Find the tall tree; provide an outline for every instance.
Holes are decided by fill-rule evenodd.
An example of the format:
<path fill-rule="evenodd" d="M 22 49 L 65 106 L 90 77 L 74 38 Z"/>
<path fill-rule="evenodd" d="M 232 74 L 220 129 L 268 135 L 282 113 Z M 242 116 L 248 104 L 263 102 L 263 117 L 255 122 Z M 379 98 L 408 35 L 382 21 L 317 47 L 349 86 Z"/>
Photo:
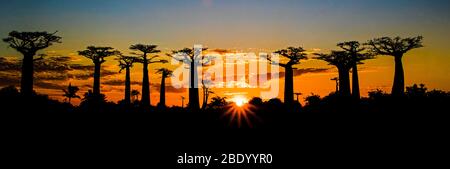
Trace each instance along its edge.
<path fill-rule="evenodd" d="M 360 45 L 360 43 L 356 41 L 348 41 L 350 42 L 346 42 L 338 43 L 337 46 L 338 46 L 345 51 L 346 51 L 351 55 L 352 65 L 352 96 L 358 99 L 360 98 L 359 81 L 357 65 L 359 64 L 363 64 L 362 60 L 372 59 L 374 55 L 367 53 L 363 53 L 366 49 Z"/>
<path fill-rule="evenodd" d="M 400 96 L 404 95 L 405 86 L 404 81 L 404 71 L 402 61 L 403 55 L 407 52 L 413 49 L 423 47 L 422 42 L 424 37 L 420 36 L 415 37 L 407 38 L 396 37 L 394 38 L 386 37 L 378 38 L 368 41 L 366 45 L 369 45 L 371 50 L 374 54 L 381 55 L 386 55 L 394 57 L 395 65 L 395 69 L 393 85 L 391 94 L 394 96 Z"/>
<path fill-rule="evenodd" d="M 160 101 L 158 105 L 160 107 L 166 108 L 164 107 L 166 107 L 165 100 L 166 100 L 165 97 L 165 80 L 166 78 L 171 76 L 172 75 L 172 71 L 165 68 L 159 68 L 161 69 L 157 69 L 157 73 L 161 74 L 162 75 L 161 79 L 160 94 Z"/>
<path fill-rule="evenodd" d="M 159 57 L 158 55 L 154 55 L 149 58 L 147 56 L 150 54 L 158 53 L 161 51 L 156 49 L 158 45 L 156 45 L 135 44 L 130 46 L 130 49 L 135 51 L 139 51 L 141 53 L 133 53 L 139 55 L 139 58 L 135 61 L 142 64 L 143 64 L 143 72 L 142 89 L 141 94 L 142 92 L 141 101 L 141 106 L 145 107 L 149 107 L 151 105 L 150 98 L 150 83 L 149 78 L 148 65 L 154 63 L 167 63 L 167 60 L 157 59 Z"/>
<path fill-rule="evenodd" d="M 109 47 L 104 47 L 88 46 L 86 50 L 80 51 L 78 51 L 78 54 L 90 59 L 91 59 L 94 64 L 94 78 L 93 91 L 92 96 L 95 97 L 99 97 L 100 95 L 100 82 L 101 64 L 102 64 L 106 61 L 105 58 L 111 56 L 119 54 L 119 52 L 115 50 L 112 50 L 115 48 Z"/>
<path fill-rule="evenodd" d="M 126 105 L 130 105 L 131 103 L 131 86 L 130 73 L 130 69 L 136 61 L 136 57 L 132 56 L 118 55 L 118 56 L 117 60 L 119 61 L 119 65 L 120 69 L 119 72 L 121 72 L 124 68 L 126 72 L 125 81 L 125 91 L 124 102 Z"/>
<path fill-rule="evenodd" d="M 269 56 L 268 55 L 267 60 L 271 62 L 271 64 L 277 65 L 285 69 L 285 76 L 284 97 L 284 103 L 288 105 L 292 105 L 294 103 L 294 99 L 293 72 L 293 66 L 299 64 L 301 60 L 305 59 L 306 61 L 307 57 L 305 51 L 302 47 L 289 47 L 286 49 L 279 50 L 274 52 L 288 59 L 289 60 L 285 63 L 279 63 L 274 61 L 273 62 L 271 57 Z"/>
<path fill-rule="evenodd" d="M 210 94 L 214 94 L 213 90 L 212 92 L 210 86 L 211 86 L 213 82 L 210 80 L 208 80 L 202 79 L 202 83 L 203 99 L 202 110 L 206 109 L 206 108 L 208 104 L 209 96 Z"/>
<path fill-rule="evenodd" d="M 351 95 L 350 91 L 350 87 L 349 72 L 353 65 L 352 63 L 351 56 L 348 52 L 344 51 L 333 51 L 329 54 L 315 54 L 318 56 L 317 59 L 325 61 L 332 65 L 336 66 L 338 70 L 339 88 L 339 93 L 343 96 L 349 96 Z"/>
<path fill-rule="evenodd" d="M 56 32 L 52 33 L 44 32 L 23 32 L 13 31 L 8 34 L 8 37 L 4 38 L 3 41 L 9 44 L 10 47 L 20 52 L 23 56 L 22 62 L 21 83 L 21 87 L 20 91 L 23 96 L 30 97 L 33 92 L 33 76 L 34 72 L 33 68 L 33 64 L 36 59 L 34 57 L 38 51 L 46 48 L 56 43 L 61 43 L 61 37 L 55 35 Z"/>
<path fill-rule="evenodd" d="M 187 48 L 183 48 L 185 49 L 171 51 L 173 52 L 172 53 L 167 55 L 175 59 L 188 65 L 189 65 L 190 74 L 189 81 L 189 102 L 188 106 L 192 111 L 196 111 L 200 109 L 199 97 L 198 80 L 198 74 L 197 67 L 204 64 L 205 60 L 207 62 L 207 58 L 202 55 L 202 51 L 207 50 L 206 48 L 192 48 L 194 49 Z"/>
<path fill-rule="evenodd" d="M 63 96 L 67 98 L 68 102 L 71 103 L 71 99 L 73 98 L 77 98 L 80 99 L 81 97 L 77 95 L 77 93 L 79 90 L 80 89 L 76 86 L 72 86 L 70 82 L 69 85 L 67 88 L 68 89 L 63 89 L 64 94 Z"/>

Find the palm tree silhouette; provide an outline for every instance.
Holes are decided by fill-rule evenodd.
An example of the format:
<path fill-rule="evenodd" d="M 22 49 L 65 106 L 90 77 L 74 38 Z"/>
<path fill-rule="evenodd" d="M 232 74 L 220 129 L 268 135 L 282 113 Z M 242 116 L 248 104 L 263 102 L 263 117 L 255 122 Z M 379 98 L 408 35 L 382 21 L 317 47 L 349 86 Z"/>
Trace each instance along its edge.
<path fill-rule="evenodd" d="M 305 50 L 301 47 L 296 48 L 294 47 L 289 47 L 286 49 L 279 50 L 274 52 L 290 60 L 286 63 L 279 63 L 272 61 L 271 57 L 267 55 L 267 60 L 271 62 L 271 64 L 277 65 L 284 68 L 285 70 L 285 76 L 284 97 L 284 103 L 288 105 L 292 105 L 294 103 L 293 76 L 293 66 L 299 64 L 302 59 L 307 59 L 307 57 L 305 53 Z"/>
<path fill-rule="evenodd" d="M 158 105 L 158 106 L 164 108 L 166 107 L 165 100 L 165 80 L 166 78 L 171 76 L 172 75 L 172 71 L 165 68 L 160 68 L 159 70 L 158 68 L 156 73 L 157 73 L 162 75 L 161 79 L 160 96 L 160 101 Z"/>
<path fill-rule="evenodd" d="M 145 108 L 150 106 L 151 105 L 150 98 L 150 85 L 148 69 L 148 65 L 154 63 L 167 63 L 167 60 L 155 60 L 160 56 L 156 55 L 152 56 L 153 57 L 147 58 L 148 53 L 149 54 L 158 53 L 161 51 L 156 49 L 158 45 L 156 45 L 135 44 L 130 46 L 131 51 L 132 50 L 141 52 L 141 54 L 136 53 L 132 53 L 137 55 L 141 58 L 136 59 L 136 62 L 143 64 L 143 72 L 142 89 L 141 93 L 142 93 L 141 101 L 141 105 Z"/>
<path fill-rule="evenodd" d="M 206 48 L 195 48 L 191 49 L 189 48 L 185 48 L 180 50 L 175 50 L 170 54 L 166 55 L 175 59 L 188 65 L 189 65 L 190 72 L 189 83 L 190 84 L 189 89 L 189 101 L 188 106 L 192 111 L 196 111 L 200 109 L 199 97 L 198 80 L 198 76 L 197 66 L 203 65 L 205 61 L 207 58 L 202 55 L 202 51 L 207 50 Z"/>
<path fill-rule="evenodd" d="M 32 96 L 33 90 L 33 77 L 34 71 L 33 67 L 35 65 L 33 64 L 35 60 L 42 59 L 43 55 L 39 58 L 35 59 L 34 57 L 38 51 L 46 48 L 50 46 L 54 43 L 61 43 L 61 37 L 54 35 L 58 32 L 51 33 L 45 32 L 23 32 L 13 31 L 8 34 L 8 37 L 4 38 L 3 41 L 9 44 L 10 47 L 20 52 L 23 56 L 22 62 L 21 79 L 21 86 L 20 90 L 22 95 L 28 97 Z"/>
<path fill-rule="evenodd" d="M 100 96 L 100 78 L 101 64 L 105 62 L 105 58 L 111 56 L 116 55 L 121 53 L 113 49 L 115 48 L 109 47 L 104 47 L 88 46 L 86 50 L 80 51 L 78 51 L 78 54 L 90 59 L 91 59 L 94 64 L 94 76 L 93 93 L 92 93 L 94 97 L 96 97 Z"/>
<path fill-rule="evenodd" d="M 119 72 L 120 72 L 124 69 L 126 70 L 125 83 L 125 92 L 124 101 L 126 105 L 130 105 L 131 103 L 131 86 L 130 73 L 130 69 L 136 61 L 136 57 L 132 56 L 118 55 L 118 56 L 117 60 L 119 61 L 119 65 L 120 69 Z"/>
<path fill-rule="evenodd" d="M 132 90 L 131 93 L 132 99 L 133 97 L 133 102 L 139 101 L 138 100 L 138 96 L 139 98 L 140 92 L 137 90 Z"/>
<path fill-rule="evenodd" d="M 339 82 L 339 93 L 343 96 L 349 96 L 351 95 L 350 91 L 350 87 L 349 72 L 353 65 L 353 63 L 351 59 L 351 55 L 348 52 L 344 51 L 331 51 L 331 53 L 329 54 L 314 54 L 318 56 L 317 59 L 325 61 L 332 65 L 336 66 L 338 70 Z"/>
<path fill-rule="evenodd" d="M 346 42 L 338 43 L 337 46 L 338 46 L 345 51 L 346 51 L 351 55 L 352 63 L 352 96 L 357 99 L 360 99 L 359 81 L 357 65 L 359 64 L 363 64 L 362 60 L 372 59 L 374 55 L 367 53 L 361 53 L 366 50 L 364 47 L 361 47 L 360 43 L 356 41 L 348 41 L 350 42 Z"/>
<path fill-rule="evenodd" d="M 396 38 L 385 37 L 373 39 L 368 41 L 367 43 L 370 47 L 371 51 L 375 54 L 379 55 L 383 55 L 394 56 L 395 66 L 394 80 L 391 94 L 394 96 L 400 96 L 404 95 L 405 88 L 404 79 L 404 71 L 402 61 L 403 55 L 407 52 L 413 49 L 423 47 L 422 42 L 424 37 L 420 36 L 409 38 L 394 37 Z"/>
<path fill-rule="evenodd" d="M 68 89 L 63 89 L 64 94 L 63 96 L 68 100 L 69 104 L 71 103 L 71 99 L 73 98 L 77 98 L 80 99 L 80 96 L 77 95 L 77 93 L 79 90 L 80 89 L 76 86 L 72 86 L 70 82 L 69 85 L 67 88 Z"/>

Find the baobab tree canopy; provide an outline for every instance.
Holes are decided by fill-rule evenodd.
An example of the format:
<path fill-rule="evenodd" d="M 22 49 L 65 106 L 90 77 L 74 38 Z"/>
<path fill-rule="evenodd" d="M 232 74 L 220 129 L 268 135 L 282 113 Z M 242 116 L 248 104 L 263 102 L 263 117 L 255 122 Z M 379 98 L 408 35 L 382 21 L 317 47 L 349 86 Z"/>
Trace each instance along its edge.
<path fill-rule="evenodd" d="M 290 60 L 287 61 L 289 62 L 283 63 L 273 63 L 272 61 L 272 64 L 276 64 L 282 66 L 282 67 L 296 65 L 294 64 L 299 64 L 301 59 L 307 59 L 306 53 L 305 52 L 306 50 L 301 47 L 289 47 L 286 49 L 284 49 L 273 52 L 276 53 Z M 269 56 L 269 61 L 271 61 Z"/>
<path fill-rule="evenodd" d="M 39 32 L 23 32 L 13 31 L 8 34 L 8 37 L 3 39 L 4 42 L 8 43 L 10 47 L 15 49 L 23 54 L 28 53 L 34 53 L 39 50 L 44 49 L 54 44 L 55 43 L 61 43 L 61 37 L 54 35 L 58 32 L 51 33 L 45 32 L 47 31 Z"/>
<path fill-rule="evenodd" d="M 115 48 L 109 47 L 104 47 L 88 46 L 86 50 L 80 51 L 79 50 L 78 54 L 90 59 L 95 63 L 101 63 L 105 62 L 105 58 L 111 56 L 119 54 L 120 52 L 113 50 Z"/>

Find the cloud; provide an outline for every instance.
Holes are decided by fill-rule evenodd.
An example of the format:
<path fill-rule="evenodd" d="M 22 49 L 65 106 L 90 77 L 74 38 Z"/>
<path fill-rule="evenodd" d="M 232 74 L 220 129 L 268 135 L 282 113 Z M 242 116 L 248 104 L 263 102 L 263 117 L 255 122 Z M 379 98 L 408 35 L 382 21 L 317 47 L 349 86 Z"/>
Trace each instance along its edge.
<path fill-rule="evenodd" d="M 57 83 L 52 83 L 44 81 L 38 81 L 34 83 L 34 86 L 39 88 L 50 89 L 63 89 L 67 87 L 68 86 L 61 85 Z"/>
<path fill-rule="evenodd" d="M 20 77 L 16 75 L 5 73 L 1 73 L 0 76 L 0 86 L 6 86 L 13 85 L 15 86 L 20 84 Z"/>

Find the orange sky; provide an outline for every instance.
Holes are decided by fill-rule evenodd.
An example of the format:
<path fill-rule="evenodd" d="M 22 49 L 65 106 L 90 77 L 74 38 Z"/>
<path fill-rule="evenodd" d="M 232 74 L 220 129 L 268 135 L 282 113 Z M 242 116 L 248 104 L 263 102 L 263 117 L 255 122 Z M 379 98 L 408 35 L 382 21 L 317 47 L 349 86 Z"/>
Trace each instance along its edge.
<path fill-rule="evenodd" d="M 338 3 L 333 1 L 320 2 L 307 0 L 303 1 L 236 1 L 203 1 L 199 0 L 181 1 L 137 1 L 130 3 L 112 0 L 107 3 L 100 1 L 78 2 L 60 1 L 41 1 L 37 4 L 33 1 L 13 1 L 0 7 L 1 22 L 0 37 L 6 37 L 11 30 L 28 31 L 58 31 L 63 43 L 54 45 L 40 52 L 56 56 L 70 56 L 73 62 L 87 65 L 92 64 L 89 60 L 77 55 L 77 51 L 85 49 L 87 45 L 110 46 L 126 54 L 130 53 L 129 46 L 136 43 L 157 44 L 163 55 L 171 50 L 191 47 L 195 44 L 201 44 L 211 49 L 226 49 L 233 52 L 271 52 L 291 46 L 302 46 L 310 52 L 328 52 L 336 48 L 338 42 L 354 40 L 365 42 L 370 39 L 385 36 L 397 36 L 408 37 L 420 35 L 424 36 L 424 47 L 410 52 L 404 57 L 405 81 L 407 86 L 416 83 L 425 83 L 427 87 L 450 91 L 450 86 L 448 40 L 450 36 L 450 14 L 447 8 L 449 1 L 420 1 L 416 0 L 406 1 L 343 1 Z M 337 76 L 336 69 L 322 61 L 311 59 L 301 63 L 297 68 L 331 68 L 324 72 L 309 73 L 294 77 L 294 91 L 303 93 L 302 98 L 313 93 L 323 96 L 335 90 L 335 85 L 331 78 Z M 375 59 L 366 61 L 360 68 L 359 78 L 362 96 L 366 96 L 369 90 L 381 89 L 389 92 L 392 84 L 394 63 L 392 56 L 379 56 Z M 230 94 L 244 94 L 248 97 L 258 96 L 260 91 L 256 89 L 212 89 L 217 95 L 231 97 Z M 123 98 L 123 86 L 102 85 L 102 92 L 107 95 L 108 100 L 117 101 Z M 61 81 L 47 81 L 62 86 L 66 86 L 70 83 L 81 87 L 80 96 L 90 88 L 84 85 L 92 85 L 92 78 L 85 80 L 68 79 Z M 6 43 L 0 42 L 0 57 L 6 57 L 10 59 L 21 59 L 20 54 L 8 47 Z M 181 105 L 181 96 L 187 97 L 187 92 L 167 92 L 167 105 Z M 155 64 L 150 66 L 151 83 L 160 84 L 160 76 L 154 70 L 161 67 L 176 68 L 168 65 Z M 48 94 L 52 97 L 61 100 L 62 90 L 34 87 L 38 92 Z M 132 69 L 132 81 L 140 82 L 142 78 L 142 65 L 136 64 Z M 111 56 L 103 65 L 105 69 L 114 72 L 118 71 L 117 61 Z M 125 79 L 123 73 L 102 77 L 102 82 Z M 159 91 L 151 85 L 151 101 L 154 106 L 159 100 Z M 279 98 L 283 98 L 283 85 L 281 84 Z M 140 85 L 133 85 L 132 89 L 140 89 Z M 75 98 L 74 103 L 78 104 L 79 100 Z M 283 83 L 282 77 L 278 83 Z"/>

